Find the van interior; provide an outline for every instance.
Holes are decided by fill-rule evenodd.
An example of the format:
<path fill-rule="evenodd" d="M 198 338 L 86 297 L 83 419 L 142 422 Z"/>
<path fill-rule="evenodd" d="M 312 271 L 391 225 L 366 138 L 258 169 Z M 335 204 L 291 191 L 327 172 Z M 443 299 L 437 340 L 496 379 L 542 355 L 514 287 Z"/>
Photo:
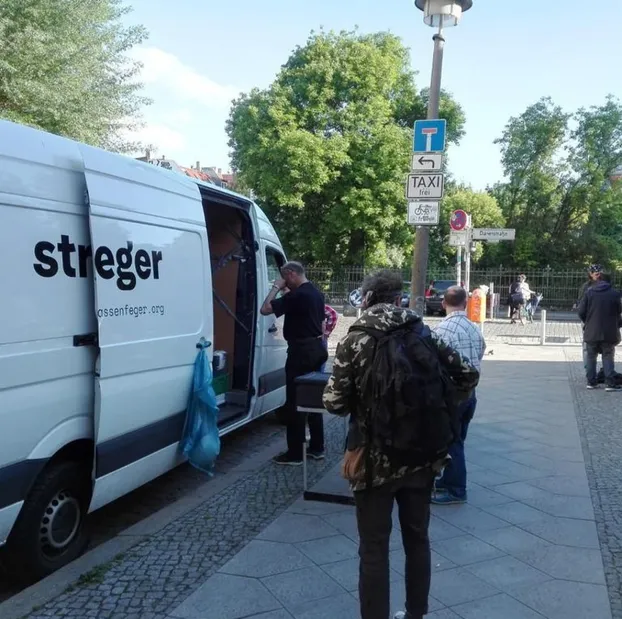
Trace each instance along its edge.
<path fill-rule="evenodd" d="M 252 363 L 255 340 L 257 281 L 255 242 L 250 214 L 250 204 L 240 199 L 213 192 L 201 187 L 210 250 L 213 292 L 214 337 L 214 386 L 220 407 L 219 426 L 225 427 L 248 415 L 252 389 Z"/>

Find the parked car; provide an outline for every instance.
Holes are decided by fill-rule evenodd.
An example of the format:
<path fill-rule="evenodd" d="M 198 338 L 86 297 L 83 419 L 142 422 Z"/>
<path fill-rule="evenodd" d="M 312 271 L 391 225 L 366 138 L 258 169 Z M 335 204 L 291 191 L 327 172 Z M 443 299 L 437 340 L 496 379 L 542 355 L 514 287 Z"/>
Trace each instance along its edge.
<path fill-rule="evenodd" d="M 444 315 L 444 310 L 442 306 L 444 295 L 448 288 L 457 285 L 457 280 L 433 280 L 426 291 L 425 308 L 426 306 L 426 314 L 429 315 L 439 314 Z"/>

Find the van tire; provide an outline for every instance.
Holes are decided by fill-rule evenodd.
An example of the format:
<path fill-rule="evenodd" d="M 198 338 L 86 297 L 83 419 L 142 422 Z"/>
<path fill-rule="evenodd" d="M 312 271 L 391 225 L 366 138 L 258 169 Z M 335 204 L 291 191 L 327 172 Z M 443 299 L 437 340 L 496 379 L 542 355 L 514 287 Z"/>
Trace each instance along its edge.
<path fill-rule="evenodd" d="M 91 493 L 90 478 L 84 472 L 90 470 L 86 463 L 72 462 L 64 462 L 53 464 L 43 471 L 32 487 L 22 509 L 7 543 L 7 562 L 10 571 L 18 582 L 28 584 L 38 581 L 79 557 L 85 550 L 88 544 L 87 516 Z M 51 525 L 59 527 L 55 531 Z"/>

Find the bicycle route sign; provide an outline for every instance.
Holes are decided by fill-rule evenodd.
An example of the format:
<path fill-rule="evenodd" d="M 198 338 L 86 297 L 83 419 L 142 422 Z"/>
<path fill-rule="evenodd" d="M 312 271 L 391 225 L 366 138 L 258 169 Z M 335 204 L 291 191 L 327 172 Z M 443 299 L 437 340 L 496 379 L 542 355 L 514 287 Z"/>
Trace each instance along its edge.
<path fill-rule="evenodd" d="M 408 203 L 408 224 L 416 226 L 435 226 L 439 224 L 440 216 L 440 202 L 413 201 Z"/>

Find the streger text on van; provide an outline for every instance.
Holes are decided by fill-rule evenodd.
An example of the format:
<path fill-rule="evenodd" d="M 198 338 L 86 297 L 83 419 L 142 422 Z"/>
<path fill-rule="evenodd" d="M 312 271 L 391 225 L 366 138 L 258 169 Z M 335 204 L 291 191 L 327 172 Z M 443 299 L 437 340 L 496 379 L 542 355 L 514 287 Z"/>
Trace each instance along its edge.
<path fill-rule="evenodd" d="M 68 235 L 61 235 L 61 241 L 56 245 L 49 241 L 39 241 L 34 248 L 34 254 L 37 261 L 33 265 L 34 270 L 39 276 L 47 278 L 55 277 L 59 272 L 59 262 L 53 255 L 56 250 L 62 257 L 62 269 L 66 277 L 74 278 L 88 278 L 88 263 L 92 263 L 97 273 L 102 279 L 109 280 L 115 278 L 115 264 L 117 277 L 116 284 L 120 291 L 130 291 L 135 289 L 137 282 L 137 276 L 142 280 L 153 279 L 158 281 L 160 272 L 160 264 L 164 258 L 161 250 L 148 251 L 144 249 L 137 249 L 133 256 L 134 245 L 131 241 L 127 241 L 127 247 L 121 247 L 115 251 L 104 245 L 97 247 L 93 255 L 92 246 L 72 243 Z M 73 261 L 73 254 L 77 254 L 77 269 Z"/>

